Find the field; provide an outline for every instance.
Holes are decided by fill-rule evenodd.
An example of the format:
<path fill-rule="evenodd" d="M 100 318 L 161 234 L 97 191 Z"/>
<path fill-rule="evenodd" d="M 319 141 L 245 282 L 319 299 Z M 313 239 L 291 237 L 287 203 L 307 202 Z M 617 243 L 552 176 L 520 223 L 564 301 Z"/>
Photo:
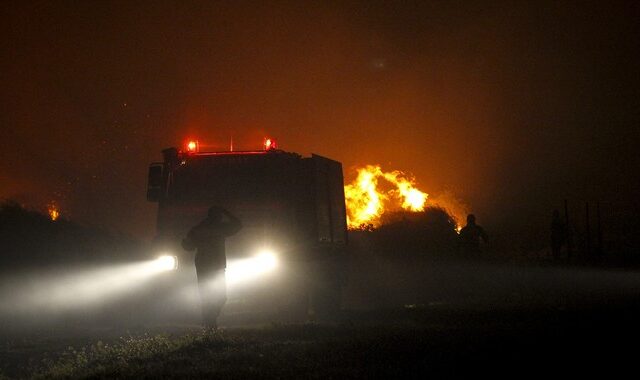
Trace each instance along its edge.
<path fill-rule="evenodd" d="M 326 322 L 312 318 L 295 324 L 259 308 L 252 310 L 232 286 L 218 331 L 204 330 L 199 326 L 199 302 L 192 264 L 183 265 L 184 274 L 169 272 L 144 280 L 122 281 L 122 265 L 143 258 L 144 249 L 137 243 L 82 228 L 71 223 L 52 223 L 38 214 L 5 205 L 6 225 L 14 229 L 3 229 L 0 284 L 0 378 L 292 378 L 433 378 L 489 375 L 495 377 L 603 375 L 609 378 L 634 369 L 639 338 L 640 302 L 640 272 L 633 266 L 615 268 L 612 263 L 553 262 L 542 260 L 524 260 L 516 255 L 506 257 L 458 257 L 445 247 L 447 240 L 388 228 L 370 240 L 354 235 L 347 264 L 348 278 L 341 301 L 342 311 Z M 262 284 L 254 284 L 261 292 L 248 292 L 254 296 L 270 293 L 269 281 L 283 278 L 277 270 Z M 18 239 L 22 230 L 32 231 L 34 239 Z M 418 249 L 423 243 L 432 250 Z"/>
<path fill-rule="evenodd" d="M 0 366 L 3 376 L 14 378 L 196 378 L 204 377 L 225 378 L 415 378 L 490 375 L 499 377 L 600 374 L 610 377 L 633 368 L 637 351 L 639 306 L 634 288 L 629 286 L 624 292 L 610 284 L 607 291 L 593 291 L 606 288 L 596 281 L 591 288 L 578 293 L 575 286 L 580 286 L 572 270 L 559 270 L 574 291 L 565 295 L 560 284 L 554 283 L 557 293 L 536 294 L 546 302 L 533 302 L 533 295 L 541 291 L 530 278 L 521 285 L 531 287 L 527 295 L 519 297 L 527 302 L 499 301 L 486 295 L 483 302 L 435 302 L 356 311 L 346 311 L 331 323 L 311 322 L 296 324 L 258 323 L 236 325 L 226 316 L 227 326 L 216 331 L 204 330 L 196 325 L 165 324 L 122 327 L 69 326 L 15 333 L 5 332 L 0 347 Z M 619 286 L 637 283 L 635 272 L 615 273 Z M 605 278 L 612 275 L 603 271 L 598 277 Z"/>
<path fill-rule="evenodd" d="M 609 375 L 633 367 L 637 329 L 632 326 L 634 313 L 614 309 L 555 313 L 550 312 L 472 313 L 409 311 L 376 316 L 388 320 L 364 321 L 332 325 L 317 324 L 283 325 L 222 329 L 216 332 L 184 327 L 147 328 L 136 331 L 85 331 L 83 335 L 67 338 L 42 335 L 25 338 L 2 347 L 2 362 L 12 361 L 15 367 L 7 367 L 5 375 L 22 377 L 49 378 L 177 378 L 211 377 L 234 378 L 258 377 L 263 378 L 423 378 L 430 376 L 442 377 L 484 374 L 509 376 L 552 373 L 556 371 L 569 374 L 603 373 Z"/>

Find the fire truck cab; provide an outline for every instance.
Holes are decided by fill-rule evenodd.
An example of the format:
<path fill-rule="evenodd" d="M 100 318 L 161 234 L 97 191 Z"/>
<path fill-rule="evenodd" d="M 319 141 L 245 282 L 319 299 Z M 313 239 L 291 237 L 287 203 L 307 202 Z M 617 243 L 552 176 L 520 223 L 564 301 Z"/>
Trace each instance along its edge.
<path fill-rule="evenodd" d="M 226 248 L 228 265 L 227 282 L 231 264 L 247 259 L 267 250 L 277 257 L 278 265 L 277 272 L 253 282 L 234 294 L 245 299 L 263 300 L 268 299 L 286 309 L 290 306 L 319 315 L 336 311 L 340 303 L 340 289 L 343 283 L 346 263 L 347 229 L 342 167 L 341 163 L 315 154 L 308 157 L 276 149 L 272 140 L 265 139 L 264 149 L 253 151 L 200 152 L 197 143 L 188 143 L 184 150 L 169 148 L 162 151 L 163 161 L 150 164 L 148 177 L 147 200 L 158 203 L 155 245 L 158 249 L 176 255 L 182 268 L 193 268 L 194 253 L 184 251 L 179 244 L 190 229 L 206 217 L 209 206 L 224 207 L 241 220 L 243 227 L 239 233 L 227 239 Z"/>

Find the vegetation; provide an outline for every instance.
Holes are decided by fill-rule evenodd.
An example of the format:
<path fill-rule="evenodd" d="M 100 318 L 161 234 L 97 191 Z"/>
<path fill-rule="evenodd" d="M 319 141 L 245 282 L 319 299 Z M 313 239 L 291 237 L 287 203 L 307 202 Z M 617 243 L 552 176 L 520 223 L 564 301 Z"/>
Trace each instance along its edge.
<path fill-rule="evenodd" d="M 162 360 L 165 356 L 191 345 L 199 345 L 206 344 L 215 346 L 217 342 L 222 342 L 219 336 L 206 330 L 199 334 L 189 334 L 178 337 L 173 337 L 163 334 L 153 336 L 145 335 L 134 337 L 122 338 L 114 344 L 107 344 L 100 341 L 94 344 L 78 349 L 70 347 L 56 360 L 46 359 L 43 364 L 44 368 L 36 371 L 34 375 L 35 379 L 63 378 L 105 377 L 120 376 L 133 376 L 137 373 L 149 370 L 158 366 L 151 363 L 150 359 Z"/>
<path fill-rule="evenodd" d="M 42 268 L 48 266 L 104 262 L 112 263 L 121 260 L 130 260 L 132 256 L 140 252 L 140 243 L 129 237 L 112 233 L 93 227 L 83 226 L 68 220 L 60 219 L 53 221 L 47 215 L 27 209 L 12 201 L 0 201 L 0 272 L 3 268 L 11 272 L 31 267 Z"/>
<path fill-rule="evenodd" d="M 203 330 L 171 335 L 142 335 L 121 339 L 112 344 L 99 342 L 81 349 L 69 349 L 55 360 L 48 360 L 37 370 L 26 375 L 38 379 L 89 378 L 95 379 L 108 378 L 219 378 L 308 379 L 397 378 L 503 377 L 564 375 L 573 377 L 596 373 L 612 377 L 634 369 L 635 351 L 627 349 L 637 340 L 639 330 L 636 323 L 639 309 L 625 300 L 615 305 L 559 310 L 542 309 L 496 310 L 410 309 L 401 314 L 387 315 L 379 312 L 371 317 L 361 316 L 347 325 L 280 325 L 215 331 Z"/>
<path fill-rule="evenodd" d="M 426 342 L 422 335 L 411 329 L 403 328 L 362 328 L 310 325 L 275 326 L 265 328 L 241 329 L 218 332 L 207 330 L 175 336 L 163 334 L 153 336 L 145 335 L 121 339 L 113 344 L 97 343 L 80 349 L 70 348 L 55 360 L 46 360 L 33 376 L 37 379 L 64 378 L 187 378 L 206 377 L 239 378 L 255 377 L 264 378 L 344 378 L 380 376 L 385 374 L 390 376 L 420 369 L 423 365 L 421 348 Z"/>

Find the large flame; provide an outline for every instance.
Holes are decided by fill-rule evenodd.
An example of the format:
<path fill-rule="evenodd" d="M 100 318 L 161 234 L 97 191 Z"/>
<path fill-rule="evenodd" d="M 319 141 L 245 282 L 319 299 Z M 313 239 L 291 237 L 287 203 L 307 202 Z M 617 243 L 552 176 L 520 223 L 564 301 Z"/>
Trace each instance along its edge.
<path fill-rule="evenodd" d="M 384 172 L 379 165 L 369 165 L 357 169 L 357 178 L 351 183 L 344 187 L 347 213 L 347 223 L 349 229 L 376 228 L 382 224 L 382 216 L 385 212 L 403 210 L 414 212 L 424 211 L 429 199 L 429 206 L 442 208 L 451 216 L 456 225 L 456 231 L 460 230 L 468 210 L 467 206 L 456 198 L 449 192 L 445 192 L 434 198 L 429 198 L 428 194 L 418 189 L 414 178 L 400 171 Z"/>
<path fill-rule="evenodd" d="M 347 208 L 347 222 L 349 228 L 359 228 L 364 225 L 371 225 L 375 227 L 380 226 L 380 219 L 386 208 L 400 208 L 410 211 L 423 211 L 428 195 L 415 187 L 415 181 L 400 171 L 384 172 L 379 165 L 368 165 L 357 170 L 358 174 L 354 182 L 345 186 L 345 196 Z M 380 189 L 379 180 L 384 180 L 392 187 L 388 190 Z"/>

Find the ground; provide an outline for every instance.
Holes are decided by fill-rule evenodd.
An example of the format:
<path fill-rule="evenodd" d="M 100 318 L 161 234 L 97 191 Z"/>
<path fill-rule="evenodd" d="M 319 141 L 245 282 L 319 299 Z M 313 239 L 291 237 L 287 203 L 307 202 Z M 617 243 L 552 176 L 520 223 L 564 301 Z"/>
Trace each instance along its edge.
<path fill-rule="evenodd" d="M 348 282 L 342 298 L 342 311 L 328 322 L 315 319 L 294 324 L 258 313 L 241 313 L 244 302 L 229 300 L 218 331 L 204 330 L 198 325 L 198 296 L 193 279 L 184 290 L 174 274 L 166 273 L 147 284 L 146 290 L 126 291 L 114 300 L 90 307 L 79 301 L 78 308 L 63 314 L 56 309 L 26 308 L 18 290 L 29 290 L 31 282 L 48 278 L 18 274 L 16 283 L 8 282 L 0 295 L 6 296 L 0 304 L 0 378 L 268 378 L 289 379 L 312 378 L 434 378 L 480 376 L 505 377 L 602 375 L 610 378 L 635 369 L 640 313 L 640 273 L 636 269 L 558 263 L 439 258 L 409 260 L 405 257 L 375 255 L 365 250 L 352 254 Z"/>
<path fill-rule="evenodd" d="M 36 332 L 3 342 L 0 352 L 4 377 L 62 378 L 188 378 L 209 377 L 232 378 L 416 378 L 476 375 L 480 373 L 506 377 L 565 373 L 569 375 L 602 373 L 611 376 L 633 366 L 638 335 L 636 323 L 640 310 L 630 299 L 613 303 L 564 309 L 478 310 L 429 306 L 359 313 L 347 313 L 337 322 L 221 328 L 217 331 L 204 330 L 196 326 L 147 326 L 134 329 L 74 330 L 74 334 Z"/>

